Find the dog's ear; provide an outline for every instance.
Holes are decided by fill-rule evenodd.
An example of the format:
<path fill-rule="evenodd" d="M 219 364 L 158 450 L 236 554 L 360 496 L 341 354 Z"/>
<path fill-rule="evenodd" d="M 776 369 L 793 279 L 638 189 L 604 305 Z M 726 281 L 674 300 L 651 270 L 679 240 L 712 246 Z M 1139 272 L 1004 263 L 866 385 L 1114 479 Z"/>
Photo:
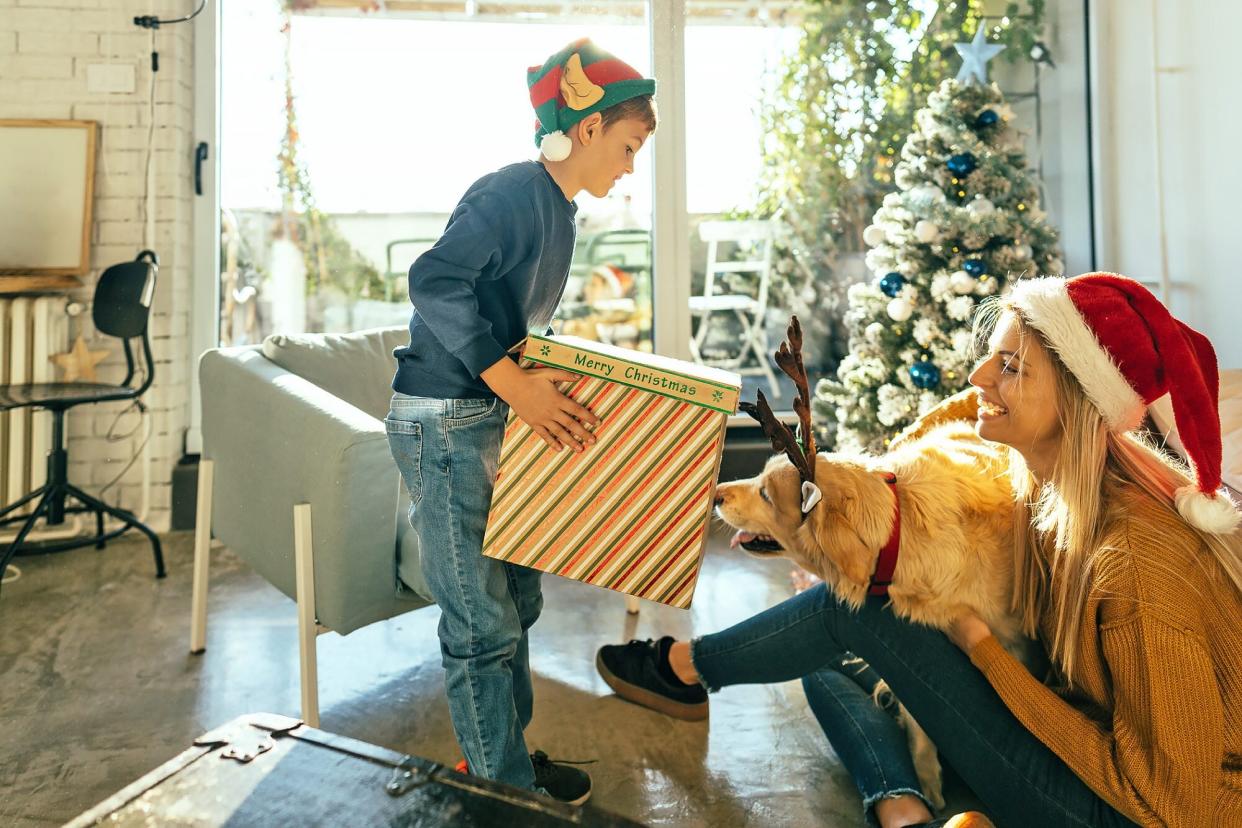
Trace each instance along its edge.
<path fill-rule="evenodd" d="M 850 511 L 848 497 L 823 502 L 807 517 L 812 524 L 814 537 L 823 554 L 842 574 L 851 583 L 861 585 L 868 584 L 873 573 L 877 556 L 874 550 L 867 546 L 856 530 Z"/>
<path fill-rule="evenodd" d="M 823 498 L 807 517 L 822 554 L 836 566 L 846 580 L 857 585 L 868 585 L 876 568 L 877 546 L 867 542 L 858 531 L 868 524 L 864 512 L 863 493 L 856 470 L 838 463 L 822 462 L 817 467 L 817 482 Z"/>

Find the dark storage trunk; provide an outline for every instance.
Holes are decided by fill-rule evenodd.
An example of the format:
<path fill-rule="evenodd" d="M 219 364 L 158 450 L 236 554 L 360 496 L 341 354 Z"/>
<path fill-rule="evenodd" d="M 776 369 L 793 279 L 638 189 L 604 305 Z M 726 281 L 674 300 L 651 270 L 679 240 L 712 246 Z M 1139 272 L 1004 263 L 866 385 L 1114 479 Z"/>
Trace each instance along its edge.
<path fill-rule="evenodd" d="M 250 714 L 195 739 L 195 745 L 69 823 L 74 828 L 102 823 L 123 826 L 356 826 L 379 825 L 395 828 L 445 826 L 518 828 L 575 825 L 596 828 L 626 828 L 639 824 L 592 808 L 563 805 L 533 793 L 455 772 L 433 762 L 308 727 L 297 720 L 271 714 Z"/>

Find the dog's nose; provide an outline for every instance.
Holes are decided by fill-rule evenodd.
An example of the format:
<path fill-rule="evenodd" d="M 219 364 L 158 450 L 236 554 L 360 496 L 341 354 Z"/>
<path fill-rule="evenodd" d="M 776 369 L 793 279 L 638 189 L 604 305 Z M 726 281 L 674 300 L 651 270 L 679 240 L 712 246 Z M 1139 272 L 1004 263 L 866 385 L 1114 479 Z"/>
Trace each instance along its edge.
<path fill-rule="evenodd" d="M 715 495 L 714 502 L 714 506 L 719 506 L 723 504 L 724 500 L 723 494 L 718 491 Z"/>

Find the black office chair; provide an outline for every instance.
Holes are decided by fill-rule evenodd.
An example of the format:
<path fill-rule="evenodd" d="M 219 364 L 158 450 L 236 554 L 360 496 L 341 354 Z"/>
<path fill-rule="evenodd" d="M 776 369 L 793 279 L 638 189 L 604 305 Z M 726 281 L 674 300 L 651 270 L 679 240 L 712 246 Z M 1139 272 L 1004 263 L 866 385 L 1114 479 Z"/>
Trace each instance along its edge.
<path fill-rule="evenodd" d="M 146 535 L 152 543 L 158 578 L 166 575 L 160 543 L 155 533 L 128 511 L 107 504 L 71 484 L 67 478 L 68 456 L 65 446 L 64 411 L 78 405 L 139 398 L 153 384 L 154 364 L 148 334 L 148 323 L 159 259 L 153 251 L 143 250 L 134 261 L 108 267 L 99 278 L 94 295 L 93 320 L 98 332 L 121 339 L 129 370 L 121 385 L 79 382 L 0 386 L 0 412 L 32 406 L 53 412 L 53 446 L 47 458 L 47 482 L 38 489 L 0 511 L 0 526 L 25 521 L 12 543 L 0 551 L 0 576 L 4 573 L 10 560 L 21 551 L 22 545 L 41 515 L 49 526 L 61 525 L 66 514 L 92 512 L 97 516 L 95 534 L 37 546 L 31 552 L 55 552 L 90 545 L 103 549 L 107 542 L 133 527 Z M 142 384 L 131 388 L 136 366 L 129 339 L 141 336 L 145 364 Z M 104 514 L 122 521 L 123 527 L 104 533 Z M 37 504 L 31 513 L 10 518 L 6 515 L 37 499 Z M 65 506 L 68 496 L 84 505 Z"/>

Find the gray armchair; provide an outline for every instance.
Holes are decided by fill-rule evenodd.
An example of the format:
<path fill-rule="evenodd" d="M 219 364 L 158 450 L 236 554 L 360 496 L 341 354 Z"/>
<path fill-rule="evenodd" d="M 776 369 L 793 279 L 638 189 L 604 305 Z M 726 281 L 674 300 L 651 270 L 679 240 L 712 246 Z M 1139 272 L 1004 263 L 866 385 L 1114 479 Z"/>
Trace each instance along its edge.
<path fill-rule="evenodd" d="M 316 635 L 329 630 L 343 634 L 431 603 L 420 565 L 418 544 L 406 517 L 409 502 L 388 448 L 384 422 L 389 407 L 393 349 L 408 342 L 404 327 L 347 334 L 307 334 L 269 337 L 261 346 L 209 350 L 199 362 L 203 408 L 203 450 L 199 473 L 190 652 L 201 653 L 205 648 L 208 563 L 212 534 L 298 604 L 302 719 L 318 727 Z"/>

